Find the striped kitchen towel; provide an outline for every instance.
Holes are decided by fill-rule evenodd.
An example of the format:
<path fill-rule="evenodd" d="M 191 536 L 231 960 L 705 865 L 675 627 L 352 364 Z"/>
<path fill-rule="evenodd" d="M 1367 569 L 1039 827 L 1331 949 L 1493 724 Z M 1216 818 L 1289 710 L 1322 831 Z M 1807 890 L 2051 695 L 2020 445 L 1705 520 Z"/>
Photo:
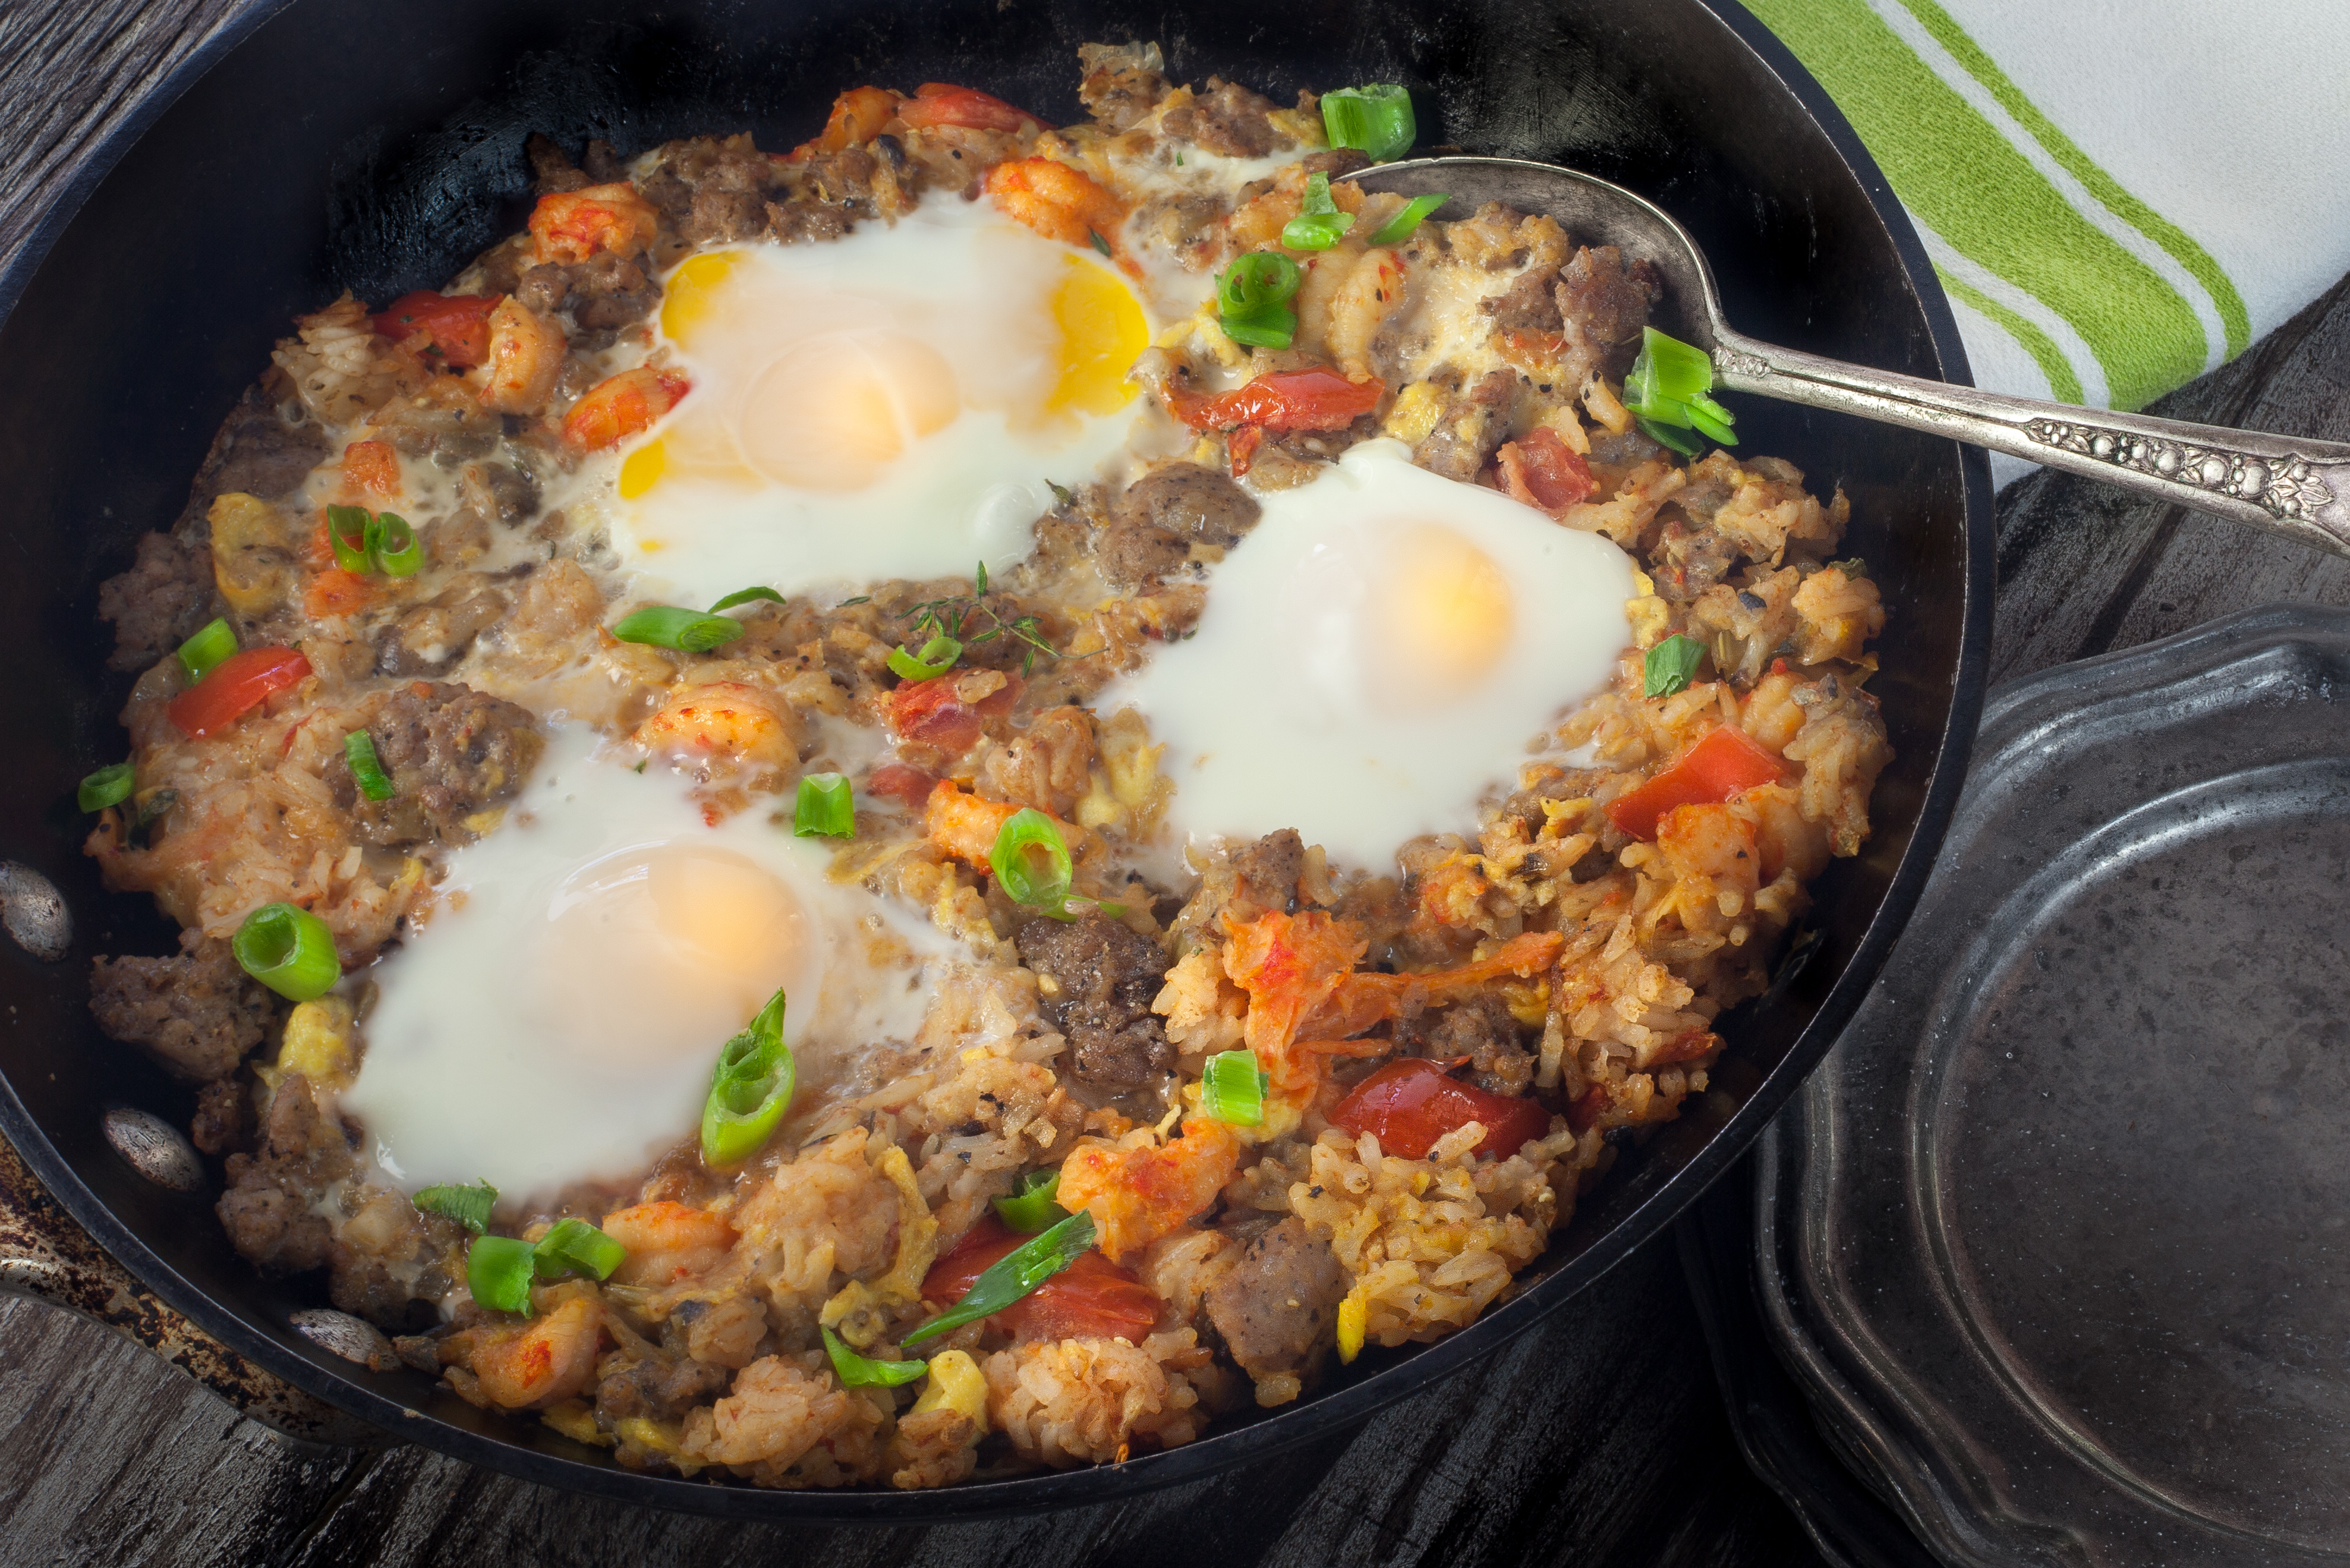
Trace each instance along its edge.
<path fill-rule="evenodd" d="M 1910 213 L 1951 299 L 1979 385 L 2017 394 L 2133 410 L 2238 354 L 2350 272 L 2350 99 L 2339 73 L 2350 51 L 2349 0 L 1744 0 L 1816 77 L 1851 121 Z M 1994 455 L 2002 483 L 2029 467 Z"/>

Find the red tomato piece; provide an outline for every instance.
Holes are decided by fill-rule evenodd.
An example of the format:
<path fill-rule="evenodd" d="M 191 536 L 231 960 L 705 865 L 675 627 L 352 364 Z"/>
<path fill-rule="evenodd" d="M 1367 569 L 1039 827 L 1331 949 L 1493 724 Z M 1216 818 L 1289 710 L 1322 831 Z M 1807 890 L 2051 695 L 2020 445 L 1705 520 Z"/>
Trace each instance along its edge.
<path fill-rule="evenodd" d="M 1535 1100 L 1493 1095 L 1450 1077 L 1436 1063 L 1417 1057 L 1389 1062 L 1355 1087 L 1329 1114 L 1332 1123 L 1357 1135 L 1367 1133 L 1377 1137 L 1383 1151 L 1409 1158 L 1422 1158 L 1442 1137 L 1474 1120 L 1487 1128 L 1474 1153 L 1504 1158 L 1549 1131 L 1550 1113 Z"/>
<path fill-rule="evenodd" d="M 902 100 L 896 106 L 899 118 L 910 128 L 952 126 L 967 129 L 1018 132 L 1030 129 L 1046 131 L 1055 128 L 1038 117 L 988 94 L 966 88 L 941 83 L 924 83 L 918 88 L 914 99 Z"/>
<path fill-rule="evenodd" d="M 1227 429 L 1249 424 L 1276 431 L 1331 431 L 1344 429 L 1359 417 L 1374 410 L 1384 394 L 1384 384 L 1375 378 L 1357 383 L 1331 368 L 1318 367 L 1300 370 L 1268 372 L 1231 391 L 1209 396 L 1170 393 L 1170 412 L 1194 429 Z"/>
<path fill-rule="evenodd" d="M 959 756 L 978 742 L 988 722 L 1007 715 L 1017 698 L 1022 682 L 1015 677 L 975 705 L 964 703 L 957 694 L 957 676 L 951 673 L 927 680 L 901 684 L 889 692 L 890 722 L 901 738 L 936 747 L 951 756 Z"/>
<path fill-rule="evenodd" d="M 1637 840 L 1654 841 L 1662 815 L 1679 805 L 1725 803 L 1749 789 L 1780 782 L 1787 773 L 1783 763 L 1734 726 L 1723 725 L 1709 732 L 1675 761 L 1638 787 L 1610 802 L 1605 810 L 1617 828 Z"/>
<path fill-rule="evenodd" d="M 576 451 L 601 451 L 648 429 L 691 389 L 688 378 L 673 370 L 641 367 L 616 374 L 588 389 L 566 414 L 561 428 L 562 440 Z"/>
<path fill-rule="evenodd" d="M 1232 477 L 1237 480 L 1248 473 L 1263 439 L 1263 431 L 1262 426 L 1242 425 L 1232 433 L 1227 442 Z"/>
<path fill-rule="evenodd" d="M 388 498 L 400 495 L 403 483 L 397 452 L 388 441 L 370 440 L 348 443 L 344 454 L 344 478 L 348 485 Z"/>
<path fill-rule="evenodd" d="M 449 366 L 466 369 L 479 364 L 487 357 L 490 337 L 488 317 L 503 296 L 448 296 L 419 289 L 399 298 L 371 317 L 375 331 L 397 343 L 421 330 L 432 338 L 427 352 L 440 356 Z"/>
<path fill-rule="evenodd" d="M 276 646 L 243 649 L 220 663 L 193 686 L 175 696 L 167 706 L 167 716 L 184 734 L 199 738 L 224 727 L 276 692 L 295 685 L 313 673 L 309 660 L 296 649 Z"/>
<path fill-rule="evenodd" d="M 1583 455 L 1571 450 L 1553 429 L 1539 425 L 1520 440 L 1503 445 L 1496 455 L 1503 491 L 1514 499 L 1556 516 L 1592 495 L 1597 485 Z"/>
<path fill-rule="evenodd" d="M 895 799 L 915 811 L 922 810 L 938 781 L 931 775 L 903 763 L 889 763 L 875 768 L 868 780 L 868 792 L 878 796 Z"/>
<path fill-rule="evenodd" d="M 375 595 L 369 578 L 335 566 L 313 575 L 304 589 L 304 613 L 313 620 L 356 614 L 366 607 Z"/>
<path fill-rule="evenodd" d="M 1097 1251 L 1088 1251 L 1035 1291 L 990 1319 L 1018 1340 L 1121 1337 L 1138 1345 L 1157 1323 L 1161 1302 L 1153 1291 Z M 1032 1238 L 1012 1231 L 991 1212 L 931 1268 L 922 1284 L 923 1300 L 942 1310 L 960 1299 L 983 1271 Z"/>

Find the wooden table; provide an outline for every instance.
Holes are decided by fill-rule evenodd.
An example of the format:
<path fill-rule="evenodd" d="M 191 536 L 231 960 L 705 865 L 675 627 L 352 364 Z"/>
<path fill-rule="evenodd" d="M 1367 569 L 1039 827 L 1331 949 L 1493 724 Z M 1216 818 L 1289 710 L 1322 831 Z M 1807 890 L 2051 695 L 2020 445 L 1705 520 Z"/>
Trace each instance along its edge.
<path fill-rule="evenodd" d="M 22 1302 L 0 1303 L 0 1562 L 61 1563 L 611 1563 L 1132 1564 L 1174 1557 L 1240 1567 L 1254 1563 L 1783 1565 L 1819 1562 L 1793 1519 L 1737 1455 L 1671 1245 L 1660 1240 L 1490 1361 L 1342 1436 L 1240 1473 L 1118 1505 L 1019 1521 L 882 1532 L 746 1527 L 639 1511 L 531 1486 L 419 1449 L 295 1451 L 143 1352 L 77 1318 Z M 2127 501 L 2090 483 L 2040 474 L 2002 495 L 1995 680 L 2159 637 L 2251 605 L 2288 598 L 2350 604 L 2350 565 L 2191 513 Z M 0 261 L 130 103 L 248 0 L 0 0 Z M 2350 435 L 2350 279 L 2238 361 L 2156 406 L 2183 418 L 2342 439 Z"/>

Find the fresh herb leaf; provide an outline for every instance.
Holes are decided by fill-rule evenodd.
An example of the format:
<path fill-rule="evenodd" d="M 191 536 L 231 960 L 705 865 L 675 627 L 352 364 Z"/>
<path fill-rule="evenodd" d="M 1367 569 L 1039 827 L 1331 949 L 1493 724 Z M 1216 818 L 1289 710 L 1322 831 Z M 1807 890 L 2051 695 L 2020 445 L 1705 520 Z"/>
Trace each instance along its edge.
<path fill-rule="evenodd" d="M 1088 236 L 1093 247 L 1103 256 L 1107 257 L 1112 254 L 1111 247 L 1106 239 L 1098 233 L 1088 229 Z"/>
<path fill-rule="evenodd" d="M 1370 236 L 1368 243 L 1373 245 L 1388 246 L 1399 244 L 1410 236 L 1424 220 L 1450 199 L 1448 193 L 1431 192 L 1415 197 Z"/>
<path fill-rule="evenodd" d="M 1706 646 L 1700 639 L 1675 633 L 1649 648 L 1644 658 L 1644 697 L 1652 698 L 1672 695 L 1687 688 L 1706 654 Z"/>
<path fill-rule="evenodd" d="M 473 1185 L 435 1185 L 425 1188 L 413 1195 L 412 1202 L 419 1210 L 454 1219 L 476 1235 L 484 1234 L 497 1198 L 496 1189 L 484 1180 Z"/>
<path fill-rule="evenodd" d="M 912 1381 L 928 1372 L 928 1364 L 921 1360 L 880 1361 L 865 1356 L 849 1348 L 828 1325 L 819 1329 L 838 1383 L 845 1388 L 862 1387 L 895 1387 Z"/>
<path fill-rule="evenodd" d="M 721 598 L 711 607 L 711 613 L 715 614 L 741 605 L 756 601 L 785 603 L 785 597 L 772 587 L 755 586 L 738 590 Z"/>

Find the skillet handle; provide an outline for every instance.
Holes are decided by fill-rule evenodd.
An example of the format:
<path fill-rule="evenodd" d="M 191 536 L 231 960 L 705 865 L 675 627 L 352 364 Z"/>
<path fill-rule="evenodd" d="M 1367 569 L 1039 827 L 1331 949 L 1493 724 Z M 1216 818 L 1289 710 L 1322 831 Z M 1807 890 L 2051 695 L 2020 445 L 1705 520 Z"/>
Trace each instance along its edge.
<path fill-rule="evenodd" d="M 146 1348 L 198 1381 L 276 1436 L 296 1443 L 378 1448 L 391 1441 L 388 1435 L 297 1388 L 226 1346 L 155 1296 L 102 1249 L 49 1194 L 5 1137 L 0 1135 L 0 1292 L 72 1311 Z"/>

